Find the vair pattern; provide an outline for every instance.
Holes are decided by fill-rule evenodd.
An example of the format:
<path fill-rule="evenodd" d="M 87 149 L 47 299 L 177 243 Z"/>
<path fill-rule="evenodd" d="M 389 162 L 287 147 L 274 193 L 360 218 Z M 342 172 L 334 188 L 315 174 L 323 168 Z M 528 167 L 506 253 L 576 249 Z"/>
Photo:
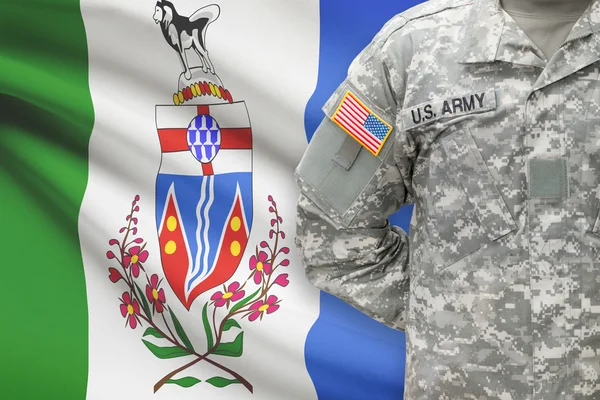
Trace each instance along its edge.
<path fill-rule="evenodd" d="M 197 115 L 190 123 L 188 127 L 187 142 L 190 150 L 196 159 L 202 163 L 207 163 L 213 160 L 219 150 L 221 141 L 221 134 L 218 123 L 209 115 Z"/>

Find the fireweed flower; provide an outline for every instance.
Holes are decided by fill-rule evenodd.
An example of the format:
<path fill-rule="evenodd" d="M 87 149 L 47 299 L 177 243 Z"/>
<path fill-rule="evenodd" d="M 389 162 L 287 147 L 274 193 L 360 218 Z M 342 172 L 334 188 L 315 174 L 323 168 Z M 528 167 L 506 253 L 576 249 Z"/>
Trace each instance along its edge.
<path fill-rule="evenodd" d="M 230 303 L 230 302 L 234 302 L 240 299 L 244 296 L 244 290 L 238 290 L 241 285 L 237 282 L 232 282 L 227 289 L 223 285 L 223 292 L 219 291 L 215 292 L 210 298 L 215 302 L 215 307 L 220 307 L 226 304 L 228 308 Z"/>
<path fill-rule="evenodd" d="M 132 329 L 135 329 L 137 325 L 138 319 L 137 315 L 139 315 L 140 310 L 139 303 L 134 298 L 132 302 L 129 292 L 124 292 L 121 299 L 122 304 L 120 306 L 120 310 L 123 317 L 126 318 L 126 325 L 129 324 Z"/>
<path fill-rule="evenodd" d="M 262 316 L 265 311 L 268 315 L 274 312 L 279 308 L 277 297 L 271 294 L 264 303 L 262 300 L 256 302 L 249 307 L 249 310 L 254 310 L 254 312 L 249 315 L 249 320 L 252 321 L 256 320 L 259 316 L 262 321 Z"/>
<path fill-rule="evenodd" d="M 250 259 L 249 264 L 251 270 L 255 270 L 254 277 L 254 281 L 257 285 L 261 282 L 262 276 L 262 272 L 268 275 L 271 271 L 271 264 L 267 262 L 268 256 L 266 252 L 260 251 L 258 255 L 258 259 L 254 254 Z"/>
<path fill-rule="evenodd" d="M 145 250 L 140 253 L 140 246 L 135 246 L 129 249 L 129 253 L 123 257 L 123 263 L 126 268 L 131 265 L 131 269 L 133 276 L 137 278 L 139 275 L 140 267 L 142 267 L 142 263 L 146 261 L 148 257 L 149 253 Z"/>
<path fill-rule="evenodd" d="M 166 301 L 164 290 L 161 287 L 159 290 L 158 285 L 160 284 L 159 279 L 157 274 L 153 274 L 150 279 L 150 285 L 146 284 L 146 295 L 149 301 L 155 306 L 158 313 L 162 313 L 164 310 L 164 305 Z"/>

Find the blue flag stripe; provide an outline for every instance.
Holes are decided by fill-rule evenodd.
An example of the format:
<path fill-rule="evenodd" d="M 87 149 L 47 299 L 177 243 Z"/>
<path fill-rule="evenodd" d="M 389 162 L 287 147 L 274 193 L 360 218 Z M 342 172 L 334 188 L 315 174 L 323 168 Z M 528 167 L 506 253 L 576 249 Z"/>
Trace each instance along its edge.
<path fill-rule="evenodd" d="M 354 400 L 375 399 L 382 400 L 403 399 L 405 351 L 405 335 L 373 320 L 335 297 L 321 292 L 320 314 L 308 335 L 305 347 L 305 356 L 307 368 L 315 387 L 319 400 L 335 399 Z M 305 129 L 309 141 L 324 115 L 320 108 L 346 76 L 349 64 L 391 17 L 423 1 L 411 0 L 393 3 L 388 0 L 373 0 L 369 5 L 369 18 L 364 18 L 365 2 L 354 0 L 329 0 L 320 2 L 320 40 L 319 73 L 317 87 L 305 110 Z M 406 206 L 390 218 L 392 224 L 398 225 L 408 232 L 413 206 Z M 374 123 L 367 128 L 375 135 L 379 135 L 380 128 Z"/>

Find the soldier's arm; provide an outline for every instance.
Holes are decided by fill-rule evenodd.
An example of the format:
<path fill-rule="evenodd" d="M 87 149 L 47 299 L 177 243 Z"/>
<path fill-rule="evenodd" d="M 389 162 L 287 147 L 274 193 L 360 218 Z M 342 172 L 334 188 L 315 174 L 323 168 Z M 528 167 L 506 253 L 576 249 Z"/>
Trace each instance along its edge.
<path fill-rule="evenodd" d="M 317 287 L 347 302 L 364 313 L 396 329 L 404 329 L 406 303 L 410 286 L 408 268 L 409 254 L 408 234 L 400 228 L 389 224 L 388 217 L 403 205 L 412 202 L 410 180 L 413 155 L 401 136 L 403 130 L 395 123 L 403 92 L 403 71 L 399 69 L 401 54 L 390 55 L 385 53 L 385 28 L 357 57 L 350 66 L 348 76 L 323 107 L 326 115 L 314 135 L 295 173 L 300 192 L 297 210 L 297 226 L 296 239 L 308 280 Z M 348 90 L 374 114 L 393 127 L 380 151 L 375 156 L 333 120 Z"/>

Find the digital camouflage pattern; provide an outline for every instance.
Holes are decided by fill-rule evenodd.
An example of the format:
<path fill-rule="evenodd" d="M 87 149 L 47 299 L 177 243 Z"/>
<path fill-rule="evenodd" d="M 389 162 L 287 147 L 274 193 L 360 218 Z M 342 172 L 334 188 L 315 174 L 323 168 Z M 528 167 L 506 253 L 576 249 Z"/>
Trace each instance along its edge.
<path fill-rule="evenodd" d="M 322 108 L 326 114 L 297 169 L 296 178 L 301 191 L 298 206 L 296 241 L 310 282 L 389 326 L 406 331 L 405 399 L 600 400 L 600 0 L 593 0 L 556 53 L 548 60 L 495 0 L 432 0 L 409 9 L 390 20 L 350 66 L 348 76 Z M 346 133 L 329 119 L 348 89 L 394 128 L 378 157 L 363 148 L 353 153 Z M 409 234 L 388 224 L 387 218 L 403 204 L 415 203 Z"/>

